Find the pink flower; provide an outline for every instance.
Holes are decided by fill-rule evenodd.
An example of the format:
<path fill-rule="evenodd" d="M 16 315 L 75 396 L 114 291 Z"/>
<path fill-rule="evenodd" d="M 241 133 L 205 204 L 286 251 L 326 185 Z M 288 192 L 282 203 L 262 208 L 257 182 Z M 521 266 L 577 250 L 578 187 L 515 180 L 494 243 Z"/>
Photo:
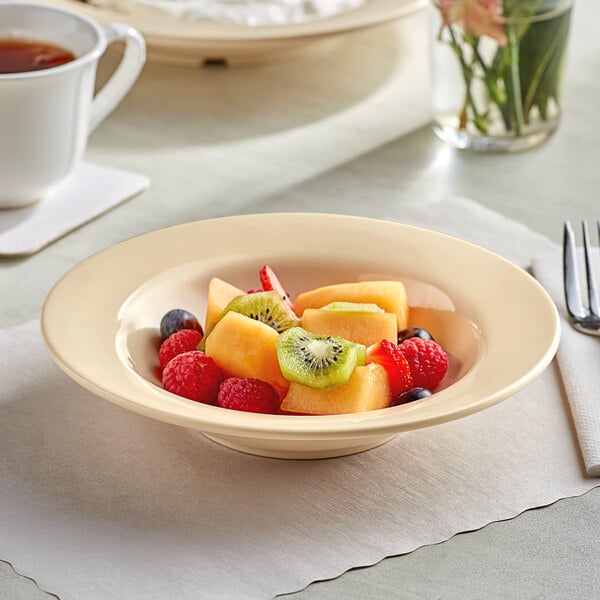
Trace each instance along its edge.
<path fill-rule="evenodd" d="M 506 45 L 507 39 L 500 10 L 501 6 L 501 0 L 440 0 L 439 7 L 445 25 L 459 24 L 465 31 L 469 31 L 478 37 L 484 35 L 492 38 L 501 46 Z"/>

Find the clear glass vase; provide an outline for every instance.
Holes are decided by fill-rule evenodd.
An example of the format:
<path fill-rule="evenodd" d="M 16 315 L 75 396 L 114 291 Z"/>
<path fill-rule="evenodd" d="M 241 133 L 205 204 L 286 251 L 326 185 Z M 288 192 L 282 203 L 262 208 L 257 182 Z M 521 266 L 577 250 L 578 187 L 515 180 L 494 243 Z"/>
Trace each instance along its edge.
<path fill-rule="evenodd" d="M 508 152 L 525 150 L 541 143 L 555 131 L 561 116 L 561 90 L 573 0 L 435 0 L 432 4 L 432 28 L 433 128 L 436 135 L 453 146 L 461 149 Z"/>

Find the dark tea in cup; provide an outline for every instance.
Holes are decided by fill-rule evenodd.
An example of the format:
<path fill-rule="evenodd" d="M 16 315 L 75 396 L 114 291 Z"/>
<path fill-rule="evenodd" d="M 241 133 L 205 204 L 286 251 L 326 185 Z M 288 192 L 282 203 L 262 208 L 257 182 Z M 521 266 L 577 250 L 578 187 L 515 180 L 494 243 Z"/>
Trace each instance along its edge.
<path fill-rule="evenodd" d="M 125 23 L 113 22 L 101 25 L 83 14 L 41 3 L 29 3 L 22 0 L 0 0 L 0 209 L 22 207 L 48 197 L 79 165 L 86 149 L 89 133 L 111 113 L 128 92 L 140 73 L 145 61 L 146 52 L 144 39 L 138 31 Z M 118 65 L 103 83 L 97 85 L 96 71 L 100 59 L 106 52 L 108 45 L 118 41 L 123 42 L 125 49 Z"/>
<path fill-rule="evenodd" d="M 35 71 L 59 66 L 75 59 L 75 55 L 71 51 L 50 43 L 9 38 L 10 39 L 0 39 L 0 74 L 17 73 Z"/>

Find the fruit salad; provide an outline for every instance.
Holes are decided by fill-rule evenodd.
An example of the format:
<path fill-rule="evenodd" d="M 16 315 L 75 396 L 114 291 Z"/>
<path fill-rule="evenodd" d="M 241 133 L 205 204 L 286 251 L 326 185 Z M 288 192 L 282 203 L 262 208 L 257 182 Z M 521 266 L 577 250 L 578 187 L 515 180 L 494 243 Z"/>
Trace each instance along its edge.
<path fill-rule="evenodd" d="M 448 355 L 426 329 L 409 326 L 409 307 L 405 287 L 401 281 L 364 281 L 329 285 L 300 293 L 293 301 L 272 268 L 266 264 L 259 272 L 260 288 L 245 291 L 217 277 L 212 278 L 208 287 L 206 318 L 203 324 L 187 310 L 176 308 L 167 312 L 160 321 L 161 342 L 158 357 L 164 389 L 188 399 L 229 409 L 258 413 L 300 415 L 327 415 L 353 413 L 386 408 L 426 398 L 435 392 L 448 371 Z"/>

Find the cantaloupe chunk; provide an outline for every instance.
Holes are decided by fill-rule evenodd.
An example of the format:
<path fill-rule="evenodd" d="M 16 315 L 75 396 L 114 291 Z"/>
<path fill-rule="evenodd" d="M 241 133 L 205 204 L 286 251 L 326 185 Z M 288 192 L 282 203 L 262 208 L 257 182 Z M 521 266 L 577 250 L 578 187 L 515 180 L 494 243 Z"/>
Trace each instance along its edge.
<path fill-rule="evenodd" d="M 281 409 L 288 412 L 297 413 L 327 415 L 353 413 L 389 407 L 391 400 L 391 393 L 388 376 L 384 368 L 377 364 L 371 363 L 365 366 L 357 367 L 347 383 L 328 390 L 320 390 L 292 382 L 286 395 L 282 402 Z"/>
<path fill-rule="evenodd" d="M 302 327 L 309 332 L 321 335 L 335 335 L 353 342 L 369 346 L 378 342 L 384 338 L 396 343 L 398 330 L 396 313 L 346 311 L 309 308 L 303 311 L 302 322 Z"/>
<path fill-rule="evenodd" d="M 300 294 L 296 299 L 295 308 L 297 315 L 301 316 L 307 308 L 320 308 L 332 302 L 336 301 L 366 303 L 373 303 L 382 308 L 385 312 L 396 314 L 398 331 L 407 327 L 409 311 L 406 291 L 401 281 L 365 281 L 359 282 L 336 284 L 314 289 Z"/>
<path fill-rule="evenodd" d="M 290 383 L 283 377 L 280 369 L 275 346 L 278 333 L 268 325 L 232 311 L 227 313 L 217 322 L 212 330 L 206 337 L 205 352 L 208 356 L 212 357 L 227 376 L 256 378 L 271 383 L 282 398 L 286 393 Z"/>
<path fill-rule="evenodd" d="M 230 301 L 236 297 L 247 293 L 239 288 L 217 277 L 213 277 L 210 281 L 208 287 L 206 316 L 205 321 L 205 332 L 208 332 L 215 324 Z"/>

